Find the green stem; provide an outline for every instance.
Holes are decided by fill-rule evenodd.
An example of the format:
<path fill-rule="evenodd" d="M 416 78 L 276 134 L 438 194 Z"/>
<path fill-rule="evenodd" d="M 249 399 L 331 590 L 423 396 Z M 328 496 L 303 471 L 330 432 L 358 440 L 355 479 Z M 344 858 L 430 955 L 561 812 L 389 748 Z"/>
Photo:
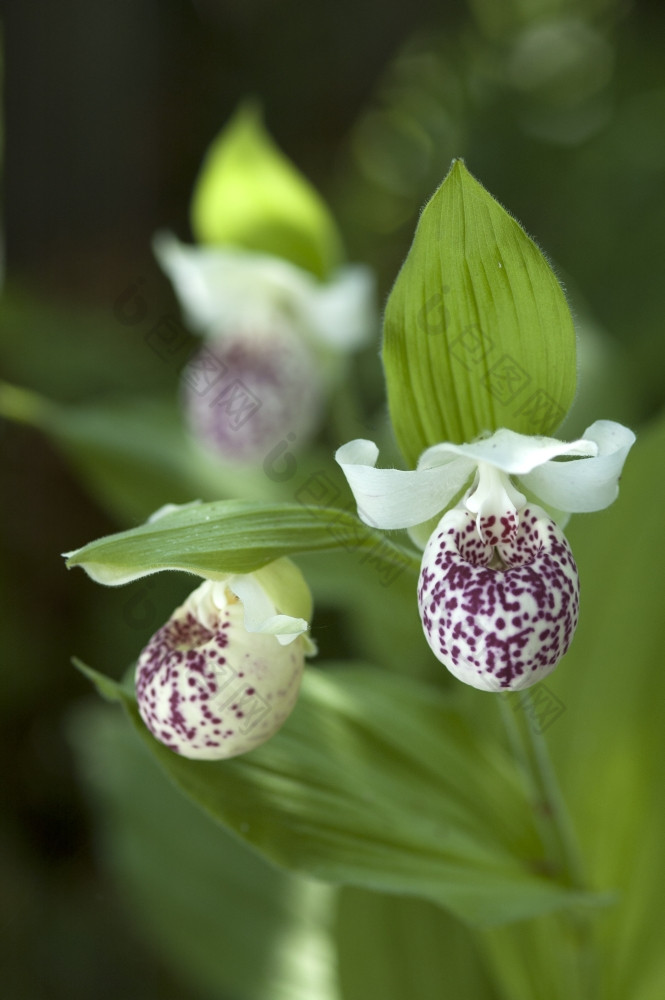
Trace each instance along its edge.
<path fill-rule="evenodd" d="M 549 875 L 562 877 L 570 887 L 585 890 L 587 882 L 581 855 L 572 823 L 558 784 L 543 735 L 537 730 L 529 691 L 504 694 L 500 699 L 503 718 L 513 752 L 518 760 L 524 775 L 545 853 L 545 865 Z"/>
<path fill-rule="evenodd" d="M 530 690 L 505 694 L 500 698 L 501 712 L 511 747 L 523 773 L 543 847 L 545 873 L 550 877 L 561 879 L 571 888 L 583 892 L 590 889 L 581 852 L 569 812 L 559 786 L 543 734 L 538 730 Z M 577 909 L 562 914 L 563 919 L 567 919 L 577 942 L 581 983 L 586 997 L 594 997 L 597 986 L 597 968 L 591 916 Z"/>

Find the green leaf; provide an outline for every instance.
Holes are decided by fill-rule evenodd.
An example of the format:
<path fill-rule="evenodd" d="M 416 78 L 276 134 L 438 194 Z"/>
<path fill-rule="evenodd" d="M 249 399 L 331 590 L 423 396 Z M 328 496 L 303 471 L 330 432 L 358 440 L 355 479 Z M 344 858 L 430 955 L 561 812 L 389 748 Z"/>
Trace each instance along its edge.
<path fill-rule="evenodd" d="M 181 789 L 216 818 L 280 866 L 326 881 L 363 886 L 391 893 L 418 895 L 440 904 L 470 923 L 493 925 L 594 900 L 540 874 L 540 844 L 518 771 L 499 743 L 478 736 L 457 711 L 435 688 L 359 666 L 343 669 L 330 667 L 326 670 L 308 669 L 294 714 L 272 740 L 248 754 L 225 762 L 194 762 L 178 756 L 156 741 L 143 725 L 134 701 L 118 684 L 116 694 L 162 766 Z"/>
<path fill-rule="evenodd" d="M 0 337 L 0 370 L 8 381 L 27 386 L 53 399 L 70 402 L 107 397 L 116 392 L 131 395 L 161 394 L 175 391 L 177 370 L 173 361 L 165 362 L 155 353 L 147 339 L 155 322 L 167 315 L 153 276 L 144 283 L 125 279 L 125 287 L 109 285 L 113 298 L 98 308 L 74 306 L 63 298 L 51 300 L 45 294 L 43 285 L 34 287 L 9 279 L 2 286 L 2 333 Z M 124 297 L 131 289 L 138 290 L 139 314 L 129 322 L 121 307 Z"/>
<path fill-rule="evenodd" d="M 229 573 L 247 573 L 258 569 L 283 556 L 309 551 L 323 551 L 343 548 L 389 566 L 409 567 L 418 572 L 420 556 L 408 552 L 386 538 L 384 534 L 369 528 L 350 512 L 327 507 L 308 507 L 295 503 L 274 504 L 228 500 L 204 504 L 191 503 L 131 530 L 105 537 L 68 554 L 67 567 L 79 565 L 97 582 L 113 585 L 121 584 L 162 569 L 175 569 L 198 574 L 210 579 L 223 578 Z"/>
<path fill-rule="evenodd" d="M 462 1000 L 498 1000 L 499 995 L 492 986 L 473 932 L 463 924 L 440 908 L 424 900 L 392 896 L 346 887 L 340 893 L 337 931 L 339 974 L 344 1000 L 365 1000 L 376 997 L 382 1000 L 446 1000 L 453 997 Z"/>
<path fill-rule="evenodd" d="M 572 811 L 594 884 L 616 887 L 620 901 L 604 914 L 600 925 L 601 996 L 617 1000 L 628 995 L 635 1000 L 657 1000 L 665 994 L 665 956 L 658 928 L 662 927 L 662 887 L 665 883 L 665 789 L 661 767 L 665 756 L 662 597 L 665 587 L 665 534 L 663 530 L 662 499 L 665 493 L 665 416 L 638 437 L 623 475 L 618 500 L 605 512 L 573 518 L 568 532 L 583 586 L 580 623 L 569 654 L 547 683 L 565 710 L 547 732 L 563 791 Z"/>
<path fill-rule="evenodd" d="M 385 316 L 383 356 L 391 418 L 400 447 L 412 466 L 424 449 L 440 441 L 468 442 L 483 432 L 505 427 L 528 434 L 550 434 L 561 422 L 572 402 L 576 382 L 574 325 L 561 287 L 542 253 L 519 225 L 468 172 L 461 160 L 455 160 L 448 175 L 422 213 L 411 248 L 390 295 Z"/>
<path fill-rule="evenodd" d="M 163 503 L 165 497 L 174 502 L 184 502 L 194 496 L 219 495 L 225 485 L 222 470 L 212 461 L 208 462 L 189 445 L 174 399 L 159 397 L 122 397 L 73 406 L 54 402 L 26 389 L 0 382 L 0 415 L 32 426 L 49 436 L 62 450 L 91 494 L 113 514 L 131 522 L 146 517 Z"/>
<path fill-rule="evenodd" d="M 570 913 L 558 912 L 515 924 L 483 930 L 477 933 L 477 943 L 488 967 L 493 981 L 499 986 L 502 1000 L 559 1000 L 564 997 L 568 1000 L 587 1000 L 594 996 L 609 996 L 606 992 L 596 993 L 594 982 L 597 971 L 592 953 L 586 949 L 593 942 L 594 930 L 570 920 Z"/>
<path fill-rule="evenodd" d="M 289 500 L 314 477 L 329 478 L 325 468 L 331 456 L 321 448 L 310 449 L 304 454 L 286 456 L 292 464 L 291 476 L 273 476 L 268 464 L 274 451 L 268 453 L 264 462 L 249 466 L 226 464 L 196 445 L 186 433 L 175 395 L 114 396 L 84 404 L 70 405 L 56 402 L 29 390 L 0 381 L 0 416 L 30 425 L 50 437 L 66 456 L 86 488 L 111 514 L 122 521 L 132 523 L 146 519 L 167 500 L 182 505 L 194 497 L 204 500 L 216 500 L 222 497 L 258 500 Z"/>
<path fill-rule="evenodd" d="M 334 221 L 323 201 L 309 183 L 275 145 L 262 125 L 258 108 L 245 103 L 213 143 L 206 156 L 194 190 L 191 212 L 192 229 L 198 241 L 211 244 L 230 244 L 284 258 L 322 278 L 326 278 L 341 260 L 341 241 Z"/>
<path fill-rule="evenodd" d="M 248 1000 L 337 1000 L 334 944 L 329 929 L 335 910 L 336 892 L 333 888 L 279 871 L 204 814 L 170 783 L 123 716 L 101 706 L 85 706 L 76 712 L 67 726 L 85 782 L 92 798 L 100 857 L 126 907 L 127 916 L 153 946 L 158 957 L 182 977 L 182 996 L 191 995 L 192 986 L 213 997 L 232 996 Z"/>

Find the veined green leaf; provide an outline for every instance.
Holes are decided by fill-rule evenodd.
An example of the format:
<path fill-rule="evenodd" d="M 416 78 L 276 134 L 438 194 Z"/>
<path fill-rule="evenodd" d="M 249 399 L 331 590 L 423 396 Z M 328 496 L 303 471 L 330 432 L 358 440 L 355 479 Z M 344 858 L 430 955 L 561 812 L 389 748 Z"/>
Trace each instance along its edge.
<path fill-rule="evenodd" d="M 356 667 L 307 670 L 298 706 L 286 724 L 272 740 L 248 754 L 225 762 L 194 762 L 178 756 L 156 741 L 142 724 L 134 700 L 118 685 L 117 696 L 162 766 L 181 789 L 217 819 L 279 865 L 324 881 L 365 886 L 387 892 L 420 896 L 444 906 L 468 922 L 489 926 L 595 900 L 539 873 L 541 847 L 519 774 L 500 744 L 481 738 L 437 689 L 372 669 Z M 108 693 L 108 679 L 101 682 Z"/>
<path fill-rule="evenodd" d="M 390 295 L 385 316 L 383 355 L 391 417 L 399 445 L 412 466 L 425 448 L 441 441 L 468 442 L 483 432 L 505 427 L 528 434 L 550 434 L 562 421 L 572 401 L 576 382 L 574 325 L 562 289 L 542 253 L 519 225 L 468 172 L 461 160 L 455 160 L 448 175 L 422 213 L 411 248 Z"/>
<path fill-rule="evenodd" d="M 198 574 L 210 579 L 223 578 L 229 573 L 246 573 L 256 570 L 281 557 L 307 551 L 323 551 L 343 548 L 389 566 L 408 567 L 418 572 L 421 558 L 387 539 L 384 533 L 369 528 L 350 512 L 332 508 L 307 506 L 294 503 L 275 504 L 229 500 L 203 504 L 191 503 L 164 514 L 136 528 L 97 540 L 68 555 L 67 567 L 81 565 L 96 582 L 118 585 L 164 569 L 175 569 Z"/>
<path fill-rule="evenodd" d="M 340 1000 L 336 985 L 334 943 L 330 928 L 337 905 L 334 888 L 280 871 L 204 814 L 169 781 L 121 714 L 95 703 L 78 708 L 68 727 L 80 770 L 95 807 L 96 833 L 102 862 L 113 879 L 132 924 L 138 928 L 172 970 L 183 978 L 183 996 L 191 994 L 186 985 L 200 987 L 209 997 L 230 996 L 251 1000 Z"/>
<path fill-rule="evenodd" d="M 192 231 L 201 243 L 234 245 L 284 258 L 323 279 L 339 264 L 341 257 L 341 241 L 334 221 L 323 201 L 309 183 L 276 146 L 262 125 L 258 110 L 254 105 L 244 104 L 210 147 L 195 186 L 191 210 Z"/>

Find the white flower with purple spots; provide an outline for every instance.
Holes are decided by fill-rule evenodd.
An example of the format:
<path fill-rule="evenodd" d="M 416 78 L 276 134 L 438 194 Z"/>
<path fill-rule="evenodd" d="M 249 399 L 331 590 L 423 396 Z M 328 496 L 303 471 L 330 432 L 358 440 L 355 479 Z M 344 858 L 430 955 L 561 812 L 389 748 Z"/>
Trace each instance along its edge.
<path fill-rule="evenodd" d="M 386 529 L 409 528 L 413 539 L 424 546 L 418 589 L 418 603 L 425 636 L 436 657 L 459 679 L 481 690 L 494 691 L 525 688 L 548 676 L 568 649 L 578 621 L 579 581 L 574 558 L 559 524 L 524 493 L 535 496 L 555 511 L 567 514 L 600 510 L 615 501 L 622 467 L 636 436 L 628 429 L 613 421 L 598 421 L 586 430 L 583 439 L 568 443 L 545 437 L 531 437 L 505 429 L 469 444 L 442 443 L 425 450 L 414 471 L 375 468 L 379 450 L 370 440 L 356 439 L 337 450 L 336 457 L 355 495 L 360 518 L 372 526 Z M 440 516 L 458 496 L 458 504 Z"/>
<path fill-rule="evenodd" d="M 150 640 L 138 659 L 135 678 L 138 707 L 143 721 L 155 738 L 177 753 L 192 759 L 219 760 L 242 754 L 265 742 L 282 726 L 296 704 L 306 656 L 315 650 L 306 635 L 307 621 L 279 613 L 257 574 L 230 575 L 226 580 L 205 580 Z"/>
<path fill-rule="evenodd" d="M 325 282 L 288 261 L 270 255 L 230 246 L 187 246 L 168 233 L 160 233 L 154 241 L 156 256 L 174 286 L 190 329 L 204 337 L 205 344 L 182 373 L 183 410 L 194 439 L 226 461 L 257 463 L 284 437 L 302 446 L 317 428 L 326 394 L 342 378 L 345 355 L 367 343 L 376 328 L 374 281 L 371 269 L 361 265 L 344 266 Z"/>

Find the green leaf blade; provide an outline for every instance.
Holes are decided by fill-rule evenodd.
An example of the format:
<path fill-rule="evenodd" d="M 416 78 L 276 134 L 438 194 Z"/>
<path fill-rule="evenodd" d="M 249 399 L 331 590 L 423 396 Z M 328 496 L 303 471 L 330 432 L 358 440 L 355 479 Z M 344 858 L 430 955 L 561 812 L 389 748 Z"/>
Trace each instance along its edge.
<path fill-rule="evenodd" d="M 572 318 L 558 280 L 541 252 L 519 225 L 469 173 L 459 159 L 422 213 L 411 249 L 392 290 L 386 309 L 383 353 L 391 418 L 400 447 L 412 466 L 425 448 L 444 440 L 463 442 L 503 426 L 528 434 L 549 434 L 560 424 L 572 402 L 575 390 L 575 336 Z"/>
<path fill-rule="evenodd" d="M 336 891 L 329 886 L 292 876 L 271 865 L 231 833 L 224 830 L 178 790 L 159 767 L 139 737 L 119 713 L 93 702 L 77 707 L 67 726 L 83 779 L 95 807 L 97 849 L 130 919 L 183 982 L 184 995 L 191 995 L 192 986 L 200 987 L 202 996 L 230 996 L 254 1000 L 339 1000 L 331 926 L 336 907 Z"/>
<path fill-rule="evenodd" d="M 362 557 L 371 553 L 372 559 L 397 569 L 419 570 L 420 558 L 387 539 L 384 534 L 368 527 L 348 511 L 322 507 L 309 507 L 296 503 L 268 503 L 227 500 L 204 504 L 189 504 L 136 528 L 97 540 L 68 555 L 67 567 L 81 565 L 96 582 L 118 585 L 159 570 L 175 569 L 193 573 L 212 579 L 225 577 L 228 573 L 250 573 L 282 557 L 304 552 L 328 551 L 343 548 Z"/>
<path fill-rule="evenodd" d="M 383 892 L 419 896 L 445 907 L 469 923 L 488 926 L 595 901 L 590 895 L 577 892 L 538 873 L 539 840 L 517 771 L 499 745 L 480 745 L 471 728 L 434 688 L 363 667 L 329 668 L 324 671 L 311 668 L 305 675 L 300 700 L 290 720 L 271 741 L 249 754 L 223 762 L 194 762 L 178 756 L 154 740 L 140 720 L 135 702 L 123 692 L 121 696 L 135 726 L 173 782 L 211 815 L 281 867 L 328 882 L 362 886 Z"/>

